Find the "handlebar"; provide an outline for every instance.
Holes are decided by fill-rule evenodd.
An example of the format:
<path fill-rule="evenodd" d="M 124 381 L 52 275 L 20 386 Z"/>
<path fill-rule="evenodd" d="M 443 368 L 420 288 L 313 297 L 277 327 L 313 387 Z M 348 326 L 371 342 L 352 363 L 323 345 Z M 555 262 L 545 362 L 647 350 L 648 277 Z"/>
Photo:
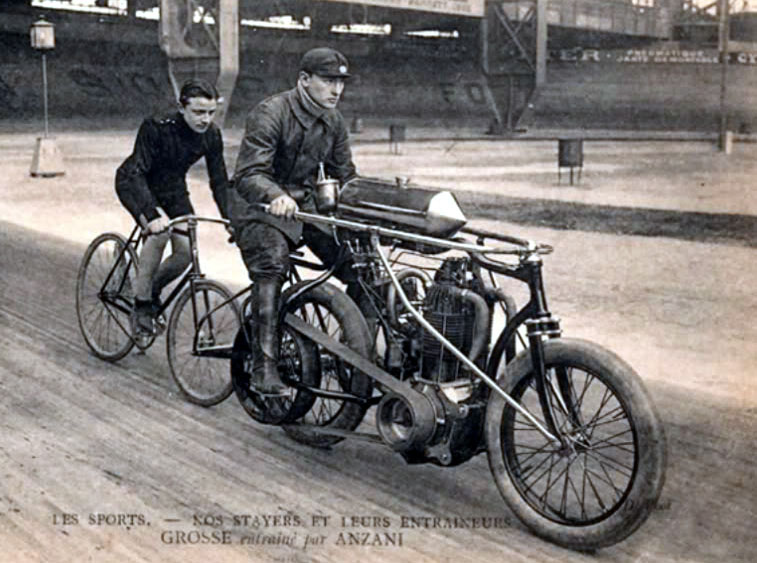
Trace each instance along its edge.
<path fill-rule="evenodd" d="M 156 233 L 146 233 L 144 228 L 141 229 L 142 236 L 146 236 L 175 231 L 181 234 L 187 235 L 187 231 L 182 231 L 176 228 L 181 223 L 195 224 L 201 222 L 221 224 L 228 228 L 231 225 L 229 220 L 219 218 L 189 214 L 176 217 L 168 221 L 167 225 L 163 230 Z M 233 242 L 233 237 L 229 239 L 229 242 Z"/>
<path fill-rule="evenodd" d="M 492 254 L 525 256 L 535 254 L 545 254 L 552 251 L 552 247 L 545 245 L 539 245 L 529 240 L 506 236 L 470 228 L 464 228 L 460 231 L 479 236 L 476 244 L 444 239 L 397 230 L 324 215 L 315 214 L 301 211 L 295 211 L 293 218 L 304 222 L 345 228 L 357 231 L 375 233 L 380 236 L 424 244 L 437 247 L 477 254 Z M 485 238 L 490 238 L 514 245 L 521 248 L 509 248 L 488 246 L 483 243 Z M 268 204 L 257 204 L 261 209 L 268 212 L 270 207 Z"/>
<path fill-rule="evenodd" d="M 174 218 L 169 221 L 167 229 L 171 229 L 178 224 L 185 222 L 188 223 L 193 221 L 200 222 L 207 222 L 221 224 L 225 226 L 230 226 L 230 220 L 213 217 L 201 216 L 189 214 L 190 215 L 185 215 Z"/>

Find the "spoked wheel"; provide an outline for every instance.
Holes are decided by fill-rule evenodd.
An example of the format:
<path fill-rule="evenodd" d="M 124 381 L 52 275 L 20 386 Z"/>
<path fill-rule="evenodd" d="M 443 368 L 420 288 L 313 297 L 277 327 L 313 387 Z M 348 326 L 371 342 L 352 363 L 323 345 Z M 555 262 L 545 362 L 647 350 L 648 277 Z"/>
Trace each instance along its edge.
<path fill-rule="evenodd" d="M 85 252 L 77 275 L 76 303 L 79 326 L 86 343 L 97 357 L 110 361 L 116 361 L 127 355 L 134 345 L 134 341 L 131 337 L 130 316 L 134 301 L 134 282 L 137 266 L 137 258 L 134 250 L 119 233 L 104 233 L 94 239 Z"/>
<path fill-rule="evenodd" d="M 593 343 L 562 339 L 545 342 L 544 352 L 548 378 L 547 392 L 563 443 L 555 443 L 545 438 L 535 425 L 493 392 L 487 410 L 487 443 L 490 468 L 503 498 L 521 520 L 536 534 L 550 541 L 573 549 L 592 550 L 614 544 L 629 536 L 646 520 L 659 498 L 664 481 L 666 452 L 663 429 L 647 393 L 633 369 L 612 353 Z M 530 356 L 527 351 L 506 367 L 506 379 L 498 381 L 511 396 L 545 426 Z"/>
<path fill-rule="evenodd" d="M 288 397 L 264 400 L 250 388 L 253 363 L 248 337 L 251 329 L 240 331 L 232 360 L 232 375 L 235 391 L 247 413 L 260 422 L 283 424 L 288 435 L 298 441 L 317 447 L 327 447 L 338 442 L 343 438 L 318 433 L 312 426 L 353 431 L 360 423 L 367 409 L 366 405 L 337 396 L 348 393 L 366 399 L 372 394 L 372 383 L 370 379 L 334 355 L 285 325 L 282 329 L 279 369 L 282 380 L 293 388 Z M 287 311 L 367 358 L 370 348 L 370 337 L 365 321 L 354 302 L 345 294 L 331 284 L 321 284 L 290 302 Z M 300 288 L 299 283 L 285 291 L 282 299 L 284 303 Z M 313 391 L 317 389 L 332 396 L 316 396 Z"/>
<path fill-rule="evenodd" d="M 227 363 L 231 356 L 234 340 L 241 325 L 240 312 L 235 301 L 230 300 L 233 295 L 224 285 L 211 280 L 200 280 L 186 287 L 179 296 L 172 310 L 168 325 L 166 341 L 169 365 L 173 378 L 188 401 L 204 406 L 212 406 L 224 400 L 231 394 L 232 386 Z"/>

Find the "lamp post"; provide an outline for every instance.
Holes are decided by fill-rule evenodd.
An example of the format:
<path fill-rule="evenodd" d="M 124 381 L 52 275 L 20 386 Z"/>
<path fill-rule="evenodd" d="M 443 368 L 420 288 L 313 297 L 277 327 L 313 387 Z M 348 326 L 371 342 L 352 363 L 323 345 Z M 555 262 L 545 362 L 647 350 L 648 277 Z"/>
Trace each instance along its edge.
<path fill-rule="evenodd" d="M 43 92 L 44 108 L 44 137 L 38 138 L 32 163 L 30 174 L 35 177 L 50 177 L 64 174 L 62 158 L 53 138 L 49 138 L 48 109 L 48 87 L 46 61 L 46 52 L 55 48 L 54 25 L 44 19 L 40 19 L 32 24 L 30 31 L 31 47 L 42 52 L 42 61 Z"/>

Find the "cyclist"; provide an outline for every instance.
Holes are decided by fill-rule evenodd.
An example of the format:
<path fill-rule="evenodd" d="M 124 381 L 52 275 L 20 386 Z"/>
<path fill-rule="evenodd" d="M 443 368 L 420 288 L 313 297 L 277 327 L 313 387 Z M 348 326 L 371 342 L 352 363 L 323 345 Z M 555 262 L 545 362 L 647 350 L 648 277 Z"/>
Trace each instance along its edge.
<path fill-rule="evenodd" d="M 212 121 L 218 105 L 218 92 L 212 84 L 202 79 L 190 79 L 183 84 L 180 91 L 178 111 L 162 117 L 147 117 L 141 124 L 132 153 L 117 170 L 115 184 L 119 199 L 141 227 L 144 240 L 139 259 L 139 267 L 135 280 L 135 305 L 132 317 L 132 330 L 135 338 L 142 340 L 155 334 L 155 314 L 161 305 L 160 298 L 161 290 L 184 271 L 191 261 L 188 240 L 176 234 L 170 236 L 172 253 L 165 261 L 161 262 L 169 236 L 166 230 L 170 218 L 194 213 L 187 189 L 186 176 L 188 169 L 201 158 L 205 157 L 213 197 L 222 216 L 226 217 L 225 201 L 228 179 L 223 153 L 223 143 L 221 131 Z"/>
<path fill-rule="evenodd" d="M 245 131 L 229 192 L 229 213 L 239 248 L 253 284 L 253 327 L 253 385 L 259 394 L 276 396 L 286 392 L 278 373 L 278 314 L 282 286 L 288 274 L 290 246 L 296 245 L 302 236 L 309 247 L 325 264 L 332 264 L 337 254 L 337 248 L 332 236 L 313 226 L 290 220 L 297 209 L 314 210 L 313 192 L 320 163 L 324 163 L 326 174 L 344 184 L 356 177 L 344 118 L 336 108 L 349 75 L 347 59 L 338 51 L 324 47 L 309 50 L 302 57 L 296 87 L 263 100 L 247 115 Z M 357 286 L 354 274 L 350 267 L 343 267 L 335 274 L 354 292 Z M 268 214 L 258 208 L 260 203 L 270 203 Z"/>

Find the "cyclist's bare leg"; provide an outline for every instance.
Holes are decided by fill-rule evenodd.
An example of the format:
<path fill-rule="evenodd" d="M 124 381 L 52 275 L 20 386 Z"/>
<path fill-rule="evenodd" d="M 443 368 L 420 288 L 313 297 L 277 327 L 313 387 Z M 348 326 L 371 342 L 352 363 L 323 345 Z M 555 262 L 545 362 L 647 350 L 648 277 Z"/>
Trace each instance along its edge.
<path fill-rule="evenodd" d="M 135 290 L 136 298 L 142 301 L 150 301 L 152 298 L 152 292 L 153 280 L 160 265 L 164 250 L 169 238 L 168 233 L 152 234 L 146 237 L 139 258 L 139 269 L 135 281 Z"/>
<path fill-rule="evenodd" d="M 152 289 L 150 297 L 154 301 L 159 297 L 162 289 L 174 280 L 184 271 L 191 261 L 191 256 L 189 242 L 188 238 L 174 233 L 171 236 L 171 243 L 172 253 L 166 260 L 161 263 L 153 280 Z"/>
<path fill-rule="evenodd" d="M 152 280 L 160 264 L 164 250 L 169 238 L 168 232 L 146 235 L 140 254 L 139 261 L 140 266 L 137 272 L 134 285 L 135 289 L 135 304 L 131 319 L 133 335 L 140 348 L 148 346 L 155 334 L 154 316 L 152 302 Z"/>

